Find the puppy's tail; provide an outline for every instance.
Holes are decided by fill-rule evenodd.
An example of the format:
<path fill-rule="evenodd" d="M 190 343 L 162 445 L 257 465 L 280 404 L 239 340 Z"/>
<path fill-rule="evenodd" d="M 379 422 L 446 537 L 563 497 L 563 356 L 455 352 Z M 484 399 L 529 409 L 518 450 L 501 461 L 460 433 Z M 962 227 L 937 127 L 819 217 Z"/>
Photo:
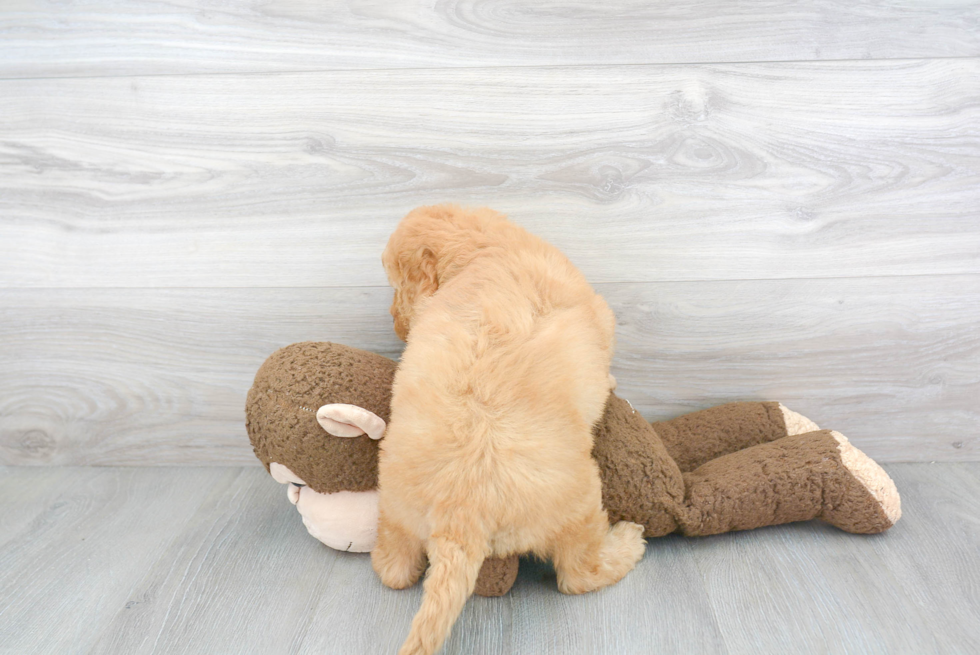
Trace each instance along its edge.
<path fill-rule="evenodd" d="M 468 597 L 473 593 L 476 581 L 485 556 L 485 539 L 468 530 L 443 530 L 431 536 L 426 547 L 430 564 L 425 580 L 422 604 L 412 623 L 410 632 L 398 655 L 430 655 L 436 652 L 447 638 Z"/>

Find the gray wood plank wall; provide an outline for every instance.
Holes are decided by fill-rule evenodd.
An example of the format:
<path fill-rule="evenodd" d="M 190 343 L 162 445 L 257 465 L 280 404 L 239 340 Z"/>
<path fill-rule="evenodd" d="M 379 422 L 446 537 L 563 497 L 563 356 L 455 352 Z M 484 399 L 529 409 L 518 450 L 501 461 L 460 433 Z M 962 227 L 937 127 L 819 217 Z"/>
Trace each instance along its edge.
<path fill-rule="evenodd" d="M 968 0 L 928 0 L 849 2 L 845 0 L 772 0 L 762 3 L 703 0 L 696 3 L 623 0 L 590 3 L 548 0 L 482 0 L 366 2 L 351 0 L 278 0 L 274 3 L 154 0 L 104 0 L 51 6 L 40 0 L 21 0 L 3 13 L 0 41 L 6 56 L 0 67 L 6 77 L 114 75 L 384 68 L 433 68 L 483 66 L 525 66 L 970 57 L 980 56 L 980 7 Z"/>
<path fill-rule="evenodd" d="M 449 200 L 493 206 L 562 248 L 610 300 L 620 321 L 616 370 L 621 393 L 653 420 L 735 399 L 780 399 L 885 461 L 976 460 L 980 452 L 980 6 L 975 3 L 674 3 L 430 3 L 278 2 L 274 4 L 100 0 L 56 9 L 32 0 L 0 8 L 0 464 L 254 464 L 244 433 L 242 404 L 254 370 L 273 349 L 299 340 L 332 340 L 397 356 L 400 346 L 391 333 L 380 251 L 399 217 L 415 205 Z"/>

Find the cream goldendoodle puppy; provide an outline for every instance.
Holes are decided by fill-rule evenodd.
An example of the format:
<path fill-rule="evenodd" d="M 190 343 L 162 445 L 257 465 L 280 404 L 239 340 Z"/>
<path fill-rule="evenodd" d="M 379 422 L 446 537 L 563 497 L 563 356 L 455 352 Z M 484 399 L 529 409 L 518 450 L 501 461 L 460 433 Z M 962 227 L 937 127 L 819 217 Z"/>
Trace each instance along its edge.
<path fill-rule="evenodd" d="M 562 253 L 491 210 L 444 205 L 415 209 L 398 226 L 383 253 L 383 263 L 396 295 L 391 310 L 399 337 L 408 342 L 394 380 L 390 422 L 381 447 L 379 466 L 380 515 L 377 545 L 372 554 L 373 567 L 386 585 L 399 589 L 415 584 L 429 559 L 422 604 L 400 653 L 433 653 L 441 646 L 471 592 L 485 557 L 531 552 L 554 561 L 560 591 L 581 594 L 619 581 L 643 555 L 642 526 L 622 521 L 611 527 L 602 505 L 598 468 L 591 456 L 593 424 L 600 418 L 610 390 L 615 320 L 611 309 Z"/>

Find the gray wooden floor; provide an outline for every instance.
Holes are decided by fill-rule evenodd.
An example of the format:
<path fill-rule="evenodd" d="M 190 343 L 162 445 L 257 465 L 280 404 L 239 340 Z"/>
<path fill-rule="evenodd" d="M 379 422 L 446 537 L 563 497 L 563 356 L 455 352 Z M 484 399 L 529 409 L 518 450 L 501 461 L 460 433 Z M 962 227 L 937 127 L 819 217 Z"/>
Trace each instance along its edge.
<path fill-rule="evenodd" d="M 66 653 L 317 653 L 370 654 L 395 652 L 420 601 L 420 587 L 398 592 L 382 587 L 372 572 L 368 555 L 331 551 L 308 536 L 283 491 L 261 468 L 0 467 L 0 653 L 15 655 Z M 560 595 L 550 566 L 526 560 L 512 593 L 501 599 L 470 599 L 445 653 L 609 653 L 977 653 L 980 645 L 980 463 L 888 464 L 903 496 L 904 517 L 891 531 L 879 536 L 853 536 L 816 522 L 699 539 L 672 537 L 652 540 L 638 568 L 613 588 L 578 597 Z"/>

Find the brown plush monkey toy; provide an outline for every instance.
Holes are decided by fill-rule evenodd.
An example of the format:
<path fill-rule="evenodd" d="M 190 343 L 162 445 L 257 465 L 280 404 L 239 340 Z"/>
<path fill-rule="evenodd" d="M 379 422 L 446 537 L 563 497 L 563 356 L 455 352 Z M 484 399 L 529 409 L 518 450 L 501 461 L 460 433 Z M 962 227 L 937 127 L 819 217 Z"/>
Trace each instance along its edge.
<path fill-rule="evenodd" d="M 595 426 L 593 454 L 603 482 L 603 501 L 611 523 L 623 520 L 644 524 L 646 538 L 676 533 L 698 536 L 820 518 L 847 532 L 867 534 L 883 532 L 900 519 L 900 498 L 893 482 L 883 469 L 837 432 L 819 429 L 813 422 L 775 402 L 748 402 L 727 404 L 650 425 L 626 401 L 611 393 L 603 416 Z M 287 494 L 311 535 L 337 550 L 370 552 L 376 540 L 378 443 L 386 427 L 396 362 L 383 356 L 333 343 L 306 342 L 291 345 L 272 354 L 258 372 L 247 399 L 246 425 L 255 453 L 276 480 L 288 485 Z M 482 568 L 475 592 L 485 596 L 504 595 L 516 579 L 519 552 L 505 559 L 488 559 Z"/>

